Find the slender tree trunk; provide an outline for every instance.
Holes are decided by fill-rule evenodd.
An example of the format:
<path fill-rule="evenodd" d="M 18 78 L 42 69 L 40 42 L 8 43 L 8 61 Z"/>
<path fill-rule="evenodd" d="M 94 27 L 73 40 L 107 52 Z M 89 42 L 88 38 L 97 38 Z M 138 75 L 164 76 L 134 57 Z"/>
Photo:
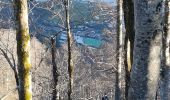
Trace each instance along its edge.
<path fill-rule="evenodd" d="M 163 70 L 161 76 L 162 74 L 161 80 L 161 84 L 160 88 L 161 86 L 160 92 L 161 100 L 170 100 L 170 1 L 168 0 L 166 0 L 165 3 L 165 24 L 164 28 L 163 43 Z"/>
<path fill-rule="evenodd" d="M 31 67 L 30 58 L 30 37 L 29 32 L 28 17 L 28 13 L 27 0 L 15 0 L 16 20 L 18 27 L 16 36 L 17 44 L 17 48 L 18 62 L 18 66 L 19 84 L 19 100 L 32 100 L 32 96 L 31 81 L 31 75 L 30 71 Z"/>
<path fill-rule="evenodd" d="M 66 17 L 66 22 L 67 36 L 68 50 L 68 69 L 69 77 L 68 92 L 68 99 L 71 100 L 72 100 L 71 97 L 72 92 L 73 90 L 72 91 L 73 85 L 73 73 L 74 67 L 73 69 L 72 55 L 71 51 L 72 41 L 72 36 L 70 28 L 70 24 L 69 9 L 69 0 L 65 0 L 64 5 L 65 3 L 65 9 L 66 15 L 65 13 Z"/>
<path fill-rule="evenodd" d="M 126 71 L 126 88 L 125 92 L 126 94 L 126 98 L 128 95 L 128 91 L 130 79 L 130 72 L 133 61 L 133 56 L 134 40 L 135 35 L 134 26 L 134 5 L 132 0 L 123 0 L 123 4 L 124 16 L 125 27 L 126 31 L 125 38 L 125 57 L 126 59 L 124 60 Z"/>
<path fill-rule="evenodd" d="M 134 4 L 135 26 L 135 40 L 134 47 L 133 66 L 131 72 L 130 81 L 131 79 L 128 97 L 129 100 L 155 100 L 158 83 L 160 72 L 160 67 L 161 63 L 160 60 L 162 44 L 162 35 L 163 31 L 162 26 L 162 14 L 161 16 L 162 10 L 162 1 L 160 0 L 134 0 Z"/>
<path fill-rule="evenodd" d="M 51 47 L 52 45 L 51 50 L 52 58 L 53 72 L 53 95 L 52 100 L 56 100 L 57 96 L 57 89 L 56 89 L 58 81 L 58 76 L 59 76 L 56 63 L 56 43 L 55 38 L 51 37 Z"/>
<path fill-rule="evenodd" d="M 117 64 L 118 62 L 118 66 L 117 70 L 118 68 L 117 77 L 117 84 L 118 84 L 116 88 L 117 88 L 116 91 L 117 92 L 116 95 L 115 99 L 118 100 L 125 100 L 126 96 L 125 95 L 125 67 L 124 62 L 125 56 L 124 54 L 125 52 L 124 49 L 125 51 L 124 46 L 124 41 L 125 37 L 124 39 L 125 34 L 123 32 L 123 27 L 122 23 L 123 17 L 123 0 L 118 0 L 117 3 L 117 44 L 118 60 Z"/>
<path fill-rule="evenodd" d="M 129 40 L 130 44 L 131 45 L 127 45 L 130 46 L 127 48 L 130 48 L 129 52 L 128 52 L 130 56 L 128 59 L 128 63 L 127 61 L 129 67 L 128 68 L 130 71 L 131 67 L 131 66 L 133 62 L 133 54 L 134 40 L 135 35 L 134 24 L 134 5 L 132 0 L 124 0 L 123 4 L 124 12 L 124 16 L 125 16 L 124 18 L 125 22 L 126 36 L 127 40 L 126 38 L 126 44 Z"/>

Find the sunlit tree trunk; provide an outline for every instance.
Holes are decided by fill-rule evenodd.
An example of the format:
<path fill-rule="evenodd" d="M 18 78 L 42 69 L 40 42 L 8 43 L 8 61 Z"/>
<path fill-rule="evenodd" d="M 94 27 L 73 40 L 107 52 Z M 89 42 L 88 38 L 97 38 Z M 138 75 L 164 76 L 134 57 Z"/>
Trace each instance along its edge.
<path fill-rule="evenodd" d="M 117 83 L 116 95 L 115 99 L 118 100 L 125 100 L 125 68 L 124 61 L 125 57 L 124 53 L 125 55 L 124 42 L 125 37 L 124 39 L 124 37 L 125 35 L 123 31 L 123 26 L 122 22 L 123 18 L 123 0 L 118 0 L 117 3 L 117 44 L 118 60 L 117 64 L 118 62 L 117 75 L 117 81 L 116 85 Z"/>
<path fill-rule="evenodd" d="M 30 37 L 29 32 L 28 17 L 28 13 L 27 0 L 15 0 L 16 16 L 16 20 L 18 27 L 16 37 L 17 43 L 17 47 L 18 63 L 19 87 L 19 100 L 32 100 L 32 96 L 31 83 L 31 75 L 30 71 L 31 67 L 30 58 Z"/>
<path fill-rule="evenodd" d="M 71 97 L 71 96 L 73 89 L 73 73 L 74 67 L 73 69 L 72 55 L 71 51 L 72 41 L 72 36 L 70 28 L 70 24 L 69 9 L 69 0 L 65 0 L 64 5 L 65 3 L 65 9 L 66 15 L 65 13 L 66 17 L 66 22 L 67 36 L 68 50 L 68 68 L 69 78 L 68 93 L 68 99 L 71 100 L 72 100 Z"/>
<path fill-rule="evenodd" d="M 134 0 L 134 5 L 135 25 L 135 36 L 134 49 L 133 64 L 131 72 L 130 81 L 130 85 L 128 97 L 129 100 L 155 100 L 157 88 L 158 88 L 158 83 L 160 72 L 160 65 L 161 65 L 160 61 L 162 44 L 162 35 L 163 31 L 162 26 L 162 1 L 160 0 Z"/>
<path fill-rule="evenodd" d="M 162 74 L 161 84 L 160 88 L 161 86 L 160 92 L 161 100 L 170 100 L 170 1 L 168 0 L 166 0 L 165 3 L 165 24 L 164 28 L 163 43 L 163 63 L 162 67 L 163 66 L 162 72 L 161 76 Z"/>
<path fill-rule="evenodd" d="M 129 85 L 130 79 L 130 72 L 133 61 L 133 56 L 134 40 L 135 35 L 134 26 L 134 5 L 132 0 L 123 0 L 123 4 L 124 18 L 126 32 L 125 37 L 125 57 L 126 59 L 124 60 L 125 64 L 126 74 L 126 91 L 125 89 L 126 96 L 127 98 Z"/>
<path fill-rule="evenodd" d="M 125 39 L 126 44 L 130 50 L 127 52 L 129 56 L 127 58 L 129 59 L 127 59 L 128 61 L 127 62 L 129 67 L 128 68 L 129 72 L 130 71 L 132 63 L 133 63 L 133 54 L 134 40 L 135 35 L 134 24 L 134 5 L 132 0 L 124 0 L 123 4 L 124 14 L 125 25 L 126 33 L 126 41 Z M 129 45 L 126 43 L 130 42 Z"/>

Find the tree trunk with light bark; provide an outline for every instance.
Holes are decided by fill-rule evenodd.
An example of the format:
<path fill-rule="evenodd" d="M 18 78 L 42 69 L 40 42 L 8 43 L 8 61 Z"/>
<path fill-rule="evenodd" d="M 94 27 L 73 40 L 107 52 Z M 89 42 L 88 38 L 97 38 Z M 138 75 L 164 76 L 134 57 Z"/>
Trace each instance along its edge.
<path fill-rule="evenodd" d="M 28 15 L 28 7 L 27 0 L 15 0 L 16 21 L 17 29 L 16 37 L 17 43 L 17 48 L 18 62 L 18 66 L 19 84 L 19 100 L 32 100 L 32 96 L 31 81 L 31 74 L 30 69 L 31 71 L 30 53 L 30 37 L 29 32 Z"/>
<path fill-rule="evenodd" d="M 71 96 L 73 91 L 73 73 L 74 75 L 73 71 L 74 69 L 72 59 L 72 57 L 71 48 L 73 40 L 72 42 L 72 36 L 70 28 L 70 24 L 69 9 L 69 3 L 70 1 L 69 0 L 65 0 L 64 2 L 65 8 L 66 22 L 67 36 L 68 50 L 68 72 L 69 76 L 68 91 L 68 100 L 72 100 Z"/>
<path fill-rule="evenodd" d="M 123 31 L 123 22 L 122 24 L 123 16 L 123 0 L 118 0 L 117 3 L 117 54 L 118 52 L 117 59 L 117 69 L 116 82 L 117 80 L 116 84 L 117 84 L 116 88 L 116 92 L 115 99 L 118 100 L 125 100 L 126 97 L 125 92 L 125 67 L 124 61 L 125 57 L 125 48 L 124 50 L 125 40 L 124 42 L 125 38 L 125 35 Z"/>
<path fill-rule="evenodd" d="M 162 39 L 162 35 L 163 31 L 162 26 L 162 1 L 160 0 L 134 0 L 134 5 L 135 25 L 135 35 L 134 50 L 133 63 L 130 78 L 130 86 L 128 95 L 128 99 L 131 100 L 155 100 L 157 88 L 158 88 L 158 82 L 160 74 L 161 59 Z"/>

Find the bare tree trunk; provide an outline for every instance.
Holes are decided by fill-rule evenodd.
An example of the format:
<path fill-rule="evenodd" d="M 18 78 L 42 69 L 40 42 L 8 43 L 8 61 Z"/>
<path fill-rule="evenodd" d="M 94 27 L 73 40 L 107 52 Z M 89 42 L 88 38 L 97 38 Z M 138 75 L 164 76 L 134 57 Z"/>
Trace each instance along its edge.
<path fill-rule="evenodd" d="M 170 100 L 170 1 L 168 0 L 166 0 L 165 3 L 165 24 L 164 28 L 163 43 L 163 65 L 161 81 L 161 85 L 160 88 L 161 86 L 160 92 L 161 100 Z"/>
<path fill-rule="evenodd" d="M 133 66 L 131 72 L 130 80 L 130 85 L 128 97 L 129 100 L 155 100 L 158 83 L 160 72 L 160 68 L 161 62 L 160 62 L 162 43 L 162 35 L 163 31 L 162 26 L 162 17 L 161 12 L 163 7 L 162 6 L 162 1 L 160 0 L 134 0 L 134 4 L 135 25 L 135 40 L 134 47 Z"/>
<path fill-rule="evenodd" d="M 123 18 L 123 0 L 118 0 L 117 3 L 117 44 L 118 60 L 117 64 L 118 62 L 118 66 L 117 70 L 118 68 L 117 77 L 117 83 L 115 84 L 118 84 L 116 88 L 117 88 L 116 91 L 117 94 L 116 95 L 115 99 L 118 100 L 125 100 L 126 96 L 125 95 L 125 66 L 124 61 L 125 57 L 124 53 L 125 54 L 124 44 L 125 34 L 123 32 L 123 26 L 122 22 Z"/>
<path fill-rule="evenodd" d="M 125 16 L 124 18 L 125 22 L 126 36 L 127 40 L 126 38 L 126 44 L 129 40 L 130 44 L 129 46 L 130 50 L 129 52 L 128 52 L 130 56 L 128 59 L 128 63 L 127 61 L 129 68 L 128 66 L 129 71 L 131 69 L 131 65 L 133 62 L 133 54 L 134 40 L 135 35 L 134 24 L 134 5 L 132 0 L 124 0 L 123 4 L 124 12 L 124 16 Z"/>
<path fill-rule="evenodd" d="M 123 4 L 124 16 L 125 27 L 126 31 L 125 38 L 125 59 L 126 57 L 125 61 L 126 75 L 126 88 L 125 92 L 126 94 L 126 98 L 128 95 L 128 91 L 130 79 L 130 72 L 133 61 L 133 56 L 134 40 L 135 35 L 134 24 L 134 5 L 132 0 L 123 0 Z"/>
<path fill-rule="evenodd" d="M 71 51 L 72 41 L 72 36 L 70 28 L 70 24 L 69 9 L 69 0 L 65 0 L 64 5 L 65 3 L 65 9 L 66 15 L 65 13 L 66 17 L 66 22 L 67 36 L 68 50 L 68 69 L 69 77 L 68 92 L 68 99 L 71 100 L 72 100 L 71 97 L 73 85 L 73 73 L 74 67 L 73 69 L 72 55 Z"/>
<path fill-rule="evenodd" d="M 18 62 L 18 66 L 19 84 L 19 100 L 32 100 L 32 96 L 31 81 L 31 75 L 30 71 L 31 67 L 30 58 L 30 37 L 29 32 L 28 17 L 28 13 L 27 0 L 15 0 L 16 16 L 17 26 L 18 24 L 17 34 L 16 38 L 17 42 L 17 48 Z"/>
<path fill-rule="evenodd" d="M 57 90 L 56 87 L 57 89 L 58 78 L 59 74 L 58 73 L 56 62 L 56 43 L 55 38 L 51 37 L 51 52 L 52 58 L 53 72 L 53 95 L 52 100 L 56 100 L 57 96 Z"/>

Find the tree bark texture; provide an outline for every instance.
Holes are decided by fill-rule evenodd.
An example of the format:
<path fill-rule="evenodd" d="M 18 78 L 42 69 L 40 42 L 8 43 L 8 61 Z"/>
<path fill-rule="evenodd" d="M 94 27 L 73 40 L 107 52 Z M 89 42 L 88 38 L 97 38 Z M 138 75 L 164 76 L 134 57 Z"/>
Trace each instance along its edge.
<path fill-rule="evenodd" d="M 126 37 L 125 42 L 127 47 L 125 48 L 129 48 L 129 51 L 127 52 L 128 56 L 127 54 L 127 60 L 128 70 L 130 73 L 132 62 L 133 64 L 133 56 L 134 40 L 135 35 L 134 24 L 134 5 L 132 0 L 123 0 L 124 17 L 125 25 L 126 32 L 125 39 Z M 129 41 L 129 45 L 127 44 Z"/>
<path fill-rule="evenodd" d="M 69 0 L 65 0 L 64 2 L 65 6 L 66 23 L 67 35 L 68 50 L 68 72 L 69 76 L 68 91 L 68 100 L 72 100 L 71 97 L 71 96 L 73 89 L 73 76 L 74 72 L 73 71 L 74 69 L 72 59 L 71 47 L 72 45 L 72 36 L 70 28 L 70 24 L 69 9 L 69 3 L 70 1 Z"/>
<path fill-rule="evenodd" d="M 163 31 L 162 26 L 162 13 L 161 15 L 162 9 L 162 1 L 160 0 L 134 0 L 134 5 L 135 25 L 135 36 L 134 49 L 133 64 L 131 72 L 130 81 L 130 85 L 128 97 L 129 100 L 154 100 L 156 96 L 157 86 L 158 88 L 158 82 L 160 74 L 160 69 L 161 61 L 160 63 L 162 44 L 162 35 Z"/>
<path fill-rule="evenodd" d="M 30 53 L 30 37 L 29 32 L 28 15 L 28 11 L 27 0 L 15 0 L 16 20 L 18 27 L 16 37 L 17 43 L 17 47 L 18 63 L 19 87 L 19 100 L 32 100 L 32 96 L 31 81 L 31 75 L 30 70 L 31 70 Z"/>
<path fill-rule="evenodd" d="M 160 88 L 161 86 L 160 92 L 161 100 L 170 100 L 170 1 L 168 0 L 166 0 L 165 3 L 165 15 L 164 19 L 165 18 L 164 28 L 163 43 L 163 63 L 162 68 L 163 66 L 162 71 L 161 84 Z"/>
<path fill-rule="evenodd" d="M 51 37 L 51 52 L 52 58 L 53 72 L 53 91 L 52 100 L 56 100 L 57 98 L 57 90 L 56 87 L 57 89 L 58 78 L 59 76 L 56 62 L 56 42 L 54 37 Z"/>
<path fill-rule="evenodd" d="M 134 4 L 132 0 L 123 0 L 123 4 L 124 18 L 126 32 L 125 37 L 125 42 L 124 40 L 125 44 L 125 59 L 124 59 L 126 74 L 126 88 L 125 92 L 126 94 L 126 98 L 128 95 L 128 91 L 130 79 L 130 73 L 133 61 L 133 56 L 134 40 L 135 35 L 134 24 Z"/>
<path fill-rule="evenodd" d="M 117 73 L 117 77 L 116 75 L 117 79 L 116 78 L 117 82 L 116 91 L 116 95 L 115 99 L 118 100 L 125 100 L 126 96 L 125 95 L 125 63 L 124 65 L 125 54 L 124 56 L 125 52 L 124 45 L 125 45 L 124 43 L 125 35 L 123 31 L 123 26 L 122 22 L 123 18 L 123 0 L 118 0 L 117 3 L 117 44 L 118 60 L 117 64 L 118 62 Z"/>

